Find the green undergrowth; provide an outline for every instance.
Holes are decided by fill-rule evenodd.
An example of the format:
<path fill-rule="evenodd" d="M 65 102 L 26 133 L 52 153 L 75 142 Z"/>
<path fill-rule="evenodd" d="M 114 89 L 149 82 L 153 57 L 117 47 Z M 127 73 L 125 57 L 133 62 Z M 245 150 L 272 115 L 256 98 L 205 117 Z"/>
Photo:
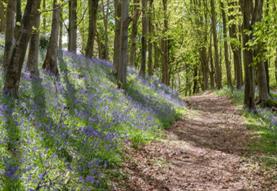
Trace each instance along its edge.
<path fill-rule="evenodd" d="M 255 158 L 260 161 L 267 167 L 277 167 L 277 127 L 272 124 L 270 120 L 274 115 L 270 110 L 259 108 L 257 108 L 258 112 L 257 114 L 251 113 L 244 110 L 243 116 L 248 129 L 251 131 L 254 138 L 252 142 L 249 145 L 250 154 L 254 154 Z M 243 108 L 243 104 L 244 94 L 242 90 L 231 90 L 227 88 L 223 88 L 223 89 L 216 92 L 217 95 L 222 96 L 226 96 L 231 99 L 234 104 L 239 108 Z"/>
<path fill-rule="evenodd" d="M 39 79 L 30 79 L 29 74 L 23 71 L 20 89 L 20 98 L 15 100 L 0 95 L 0 190 L 109 190 L 111 185 L 110 178 L 114 175 L 124 158 L 124 147 L 131 147 L 138 148 L 142 145 L 161 137 L 163 133 L 162 129 L 166 128 L 185 113 L 184 105 L 176 93 L 169 88 L 151 78 L 147 80 L 141 79 L 134 70 L 129 76 L 126 90 L 117 89 L 117 85 L 112 74 L 110 63 L 105 63 L 96 59 L 88 59 L 83 56 L 64 52 L 59 59 L 60 78 L 56 79 L 41 70 Z M 2 73 L 0 75 L 0 87 L 3 87 Z M 40 59 L 40 69 L 43 59 Z"/>

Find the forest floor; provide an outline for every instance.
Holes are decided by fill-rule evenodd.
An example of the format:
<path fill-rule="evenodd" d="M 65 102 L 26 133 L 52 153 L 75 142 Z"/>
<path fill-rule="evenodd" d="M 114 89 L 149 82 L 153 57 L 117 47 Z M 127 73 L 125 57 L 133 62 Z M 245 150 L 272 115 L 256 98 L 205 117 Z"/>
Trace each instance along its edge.
<path fill-rule="evenodd" d="M 189 113 L 174 124 L 171 128 L 167 129 L 165 135 L 161 140 L 150 143 L 138 149 L 127 148 L 127 152 L 129 157 L 123 168 L 124 178 L 114 185 L 114 190 L 119 191 L 184 191 L 188 190 L 191 191 L 238 190 L 255 190 L 259 191 L 270 190 L 270 191 L 277 190 L 276 169 L 266 168 L 256 158 L 263 153 L 256 152 L 250 149 L 249 144 L 259 137 L 248 128 L 242 115 L 243 111 L 234 106 L 230 100 L 225 97 L 216 96 L 214 93 L 209 92 L 204 94 L 187 98 L 186 101 L 189 107 Z"/>

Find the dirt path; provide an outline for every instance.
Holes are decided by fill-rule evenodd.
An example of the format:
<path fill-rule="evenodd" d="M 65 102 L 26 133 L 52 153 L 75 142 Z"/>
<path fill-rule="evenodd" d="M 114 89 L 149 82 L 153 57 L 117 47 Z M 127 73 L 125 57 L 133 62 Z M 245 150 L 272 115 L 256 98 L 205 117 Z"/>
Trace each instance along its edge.
<path fill-rule="evenodd" d="M 272 190 L 277 190 L 277 185 L 269 184 L 265 178 L 265 172 L 261 170 L 260 165 L 244 155 L 247 153 L 247 142 L 251 137 L 250 133 L 245 127 L 239 110 L 234 107 L 228 99 L 216 96 L 211 93 L 188 98 L 187 101 L 191 109 L 188 115 L 183 119 L 175 123 L 167 132 L 167 136 L 161 141 L 152 143 L 139 150 L 130 150 L 131 162 L 125 165 L 124 170 L 129 176 L 122 182 L 123 188 L 116 188 L 117 191 L 152 191 L 156 190 L 173 191 L 204 191 L 227 190 L 252 190 L 257 191 Z"/>

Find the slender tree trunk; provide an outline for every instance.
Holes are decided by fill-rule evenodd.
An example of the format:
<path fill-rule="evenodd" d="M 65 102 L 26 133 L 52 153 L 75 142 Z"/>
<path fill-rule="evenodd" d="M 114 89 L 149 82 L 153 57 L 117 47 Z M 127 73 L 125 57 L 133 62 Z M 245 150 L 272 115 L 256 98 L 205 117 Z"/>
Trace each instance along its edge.
<path fill-rule="evenodd" d="M 229 34 L 231 39 L 232 39 L 230 44 L 233 54 L 234 70 L 236 83 L 236 87 L 237 89 L 241 89 L 243 82 L 242 69 L 241 50 L 240 45 L 236 45 L 239 44 L 236 42 L 241 42 L 240 39 L 237 34 L 237 27 L 235 23 L 235 16 L 233 12 L 235 11 L 234 6 L 237 4 L 234 2 L 230 1 L 229 3 L 228 1 L 229 13 L 230 11 L 229 21 L 233 21 L 232 22 L 229 26 Z"/>
<path fill-rule="evenodd" d="M 121 43 L 120 39 L 121 21 L 120 22 L 121 12 L 121 0 L 114 0 L 114 5 L 115 13 L 114 18 L 115 16 L 115 29 L 114 34 L 115 32 L 114 41 L 114 47 L 113 64 L 113 72 L 117 77 L 118 73 L 118 69 L 120 61 L 120 41 Z"/>
<path fill-rule="evenodd" d="M 45 33 L 47 30 L 47 25 L 46 16 L 44 16 L 46 15 L 42 16 L 43 21 L 42 19 L 43 27 L 43 32 Z M 45 12 L 46 8 L 46 0 L 42 0 L 43 2 L 42 3 L 42 7 Z"/>
<path fill-rule="evenodd" d="M 6 14 L 6 20 L 5 42 L 4 61 L 4 70 L 5 72 L 10 61 L 12 55 L 12 51 L 15 45 L 14 31 L 16 18 L 16 1 L 13 0 L 9 0 L 8 2 Z"/>
<path fill-rule="evenodd" d="M 211 23 L 213 37 L 214 43 L 214 54 L 215 72 L 215 78 L 217 90 L 218 89 L 222 88 L 222 79 L 221 68 L 219 60 L 218 40 L 217 35 L 216 25 L 217 25 L 216 11 L 215 6 L 215 0 L 212 0 L 210 1 L 211 5 L 211 19 L 212 25 Z"/>
<path fill-rule="evenodd" d="M 110 0 L 107 0 L 106 5 L 106 10 L 104 4 L 104 0 L 102 0 L 103 10 L 104 20 L 103 18 L 104 22 L 104 34 L 105 32 L 104 36 L 105 40 L 104 38 L 104 46 L 103 55 L 103 59 L 106 59 L 107 60 L 109 56 L 109 43 L 108 38 L 109 40 L 108 31 L 108 26 L 109 16 L 109 12 Z"/>
<path fill-rule="evenodd" d="M 216 88 L 215 87 L 215 83 L 214 72 L 215 74 L 214 67 L 213 59 L 212 44 L 212 35 L 210 35 L 210 39 L 209 50 L 209 56 L 210 72 L 210 84 L 212 89 Z"/>
<path fill-rule="evenodd" d="M 94 43 L 96 35 L 97 20 L 97 16 L 98 6 L 99 0 L 89 0 L 89 33 L 87 42 L 86 51 L 86 56 L 89 57 L 93 57 L 94 47 Z"/>
<path fill-rule="evenodd" d="M 269 98 L 269 87 L 267 81 L 266 61 L 265 54 L 266 51 L 265 48 L 266 45 L 262 42 L 259 42 L 258 40 L 258 44 L 255 50 L 255 55 L 257 62 L 257 77 L 259 92 L 259 101 L 263 106 Z M 262 21 L 263 13 L 263 0 L 255 0 L 255 7 L 253 15 L 254 15 L 252 21 L 254 23 Z"/>
<path fill-rule="evenodd" d="M 232 81 L 231 68 L 229 58 L 229 53 L 227 37 L 228 37 L 227 32 L 227 23 L 226 19 L 228 18 L 226 18 L 225 7 L 223 1 L 219 2 L 221 3 L 221 8 L 223 24 L 223 29 L 224 45 L 224 54 L 225 62 L 227 77 L 227 83 L 229 88 L 230 88 L 234 87 L 232 85 Z"/>
<path fill-rule="evenodd" d="M 77 49 L 77 0 L 69 0 L 69 23 L 68 38 L 69 42 L 68 43 L 68 50 L 72 52 L 76 53 Z"/>
<path fill-rule="evenodd" d="M 274 61 L 275 65 L 275 80 L 277 85 L 277 49 L 275 55 L 276 55 L 275 58 L 275 63 Z"/>
<path fill-rule="evenodd" d="M 130 60 L 129 58 L 131 67 L 132 66 L 135 66 L 136 59 L 137 45 L 137 38 L 138 28 L 138 24 L 140 13 L 139 9 L 140 5 L 140 0 L 133 0 L 133 12 L 132 25 L 131 40 L 131 41 Z"/>
<path fill-rule="evenodd" d="M 251 38 L 250 34 L 246 33 L 245 30 L 251 31 L 252 28 L 251 23 L 251 17 L 253 8 L 253 4 L 252 0 L 240 0 L 240 4 L 242 12 L 243 18 L 243 31 L 244 31 L 242 35 L 243 41 L 243 57 L 244 61 L 245 79 L 245 89 L 244 104 L 246 108 L 250 111 L 256 111 L 255 102 L 255 95 L 254 74 L 253 57 L 253 53 L 251 49 L 247 45 Z"/>
<path fill-rule="evenodd" d="M 166 34 L 166 33 L 168 30 L 168 16 L 167 9 L 168 3 L 167 5 L 167 0 L 163 0 L 163 12 L 164 16 L 163 21 L 164 26 L 163 33 L 163 38 L 161 43 L 162 55 L 162 82 L 167 85 L 171 84 L 170 83 L 169 70 L 169 52 L 168 47 L 169 49 L 168 42 L 168 38 Z"/>
<path fill-rule="evenodd" d="M 63 47 L 63 9 L 61 6 L 60 17 L 60 24 L 59 39 L 59 45 L 58 46 L 61 51 Z M 62 0 L 61 0 L 62 2 L 64 1 Z"/>
<path fill-rule="evenodd" d="M 6 10 L 4 5 L 6 2 L 7 1 L 3 0 L 0 2 L 0 33 L 3 32 L 5 32 L 6 22 Z"/>
<path fill-rule="evenodd" d="M 40 33 L 39 29 L 40 23 L 40 14 L 39 14 L 37 15 L 36 15 L 34 28 L 35 28 L 32 35 L 29 47 L 29 51 L 27 63 L 27 71 L 29 71 L 32 78 L 36 78 L 39 77 L 39 71 L 38 67 L 39 57 L 39 44 L 40 40 L 39 39 Z"/>
<path fill-rule="evenodd" d="M 128 35 L 129 15 L 128 16 L 129 9 L 129 0 L 123 0 L 121 3 L 121 8 L 120 33 L 120 60 L 118 68 L 118 87 L 120 88 L 124 88 L 127 82 L 127 75 L 128 55 Z"/>
<path fill-rule="evenodd" d="M 152 37 L 151 39 L 153 32 L 153 22 L 152 24 L 153 17 L 152 13 L 153 9 L 153 0 L 150 0 L 149 5 L 149 14 L 148 25 L 149 33 L 150 37 L 148 37 L 148 75 L 151 76 L 153 75 L 153 46 L 154 46 L 152 41 Z"/>
<path fill-rule="evenodd" d="M 19 33 L 19 31 L 21 28 L 22 12 L 21 8 L 22 10 L 21 2 L 22 4 L 21 0 L 14 0 L 17 1 L 16 6 L 16 22 L 15 33 L 15 37 L 17 40 Z"/>
<path fill-rule="evenodd" d="M 143 77 L 145 77 L 146 69 L 147 51 L 147 43 L 148 25 L 148 0 L 142 0 L 142 29 L 141 46 L 142 46 L 141 51 L 141 62 L 140 75 Z"/>
<path fill-rule="evenodd" d="M 35 24 L 35 22 L 38 12 L 38 10 L 40 6 L 40 0 L 32 1 L 33 0 L 28 0 L 27 3 L 23 19 L 22 20 L 22 25 L 21 30 L 20 30 L 18 39 L 14 48 L 12 51 L 11 58 L 7 66 L 7 71 L 5 75 L 4 92 L 5 95 L 9 95 L 17 97 L 18 96 L 18 92 L 21 74 L 23 64 L 26 52 L 27 47 L 32 34 L 32 28 Z M 16 9 L 11 9 L 11 11 L 12 11 Z"/>
<path fill-rule="evenodd" d="M 43 64 L 43 69 L 55 76 L 58 76 L 59 74 L 58 68 L 57 65 L 58 50 L 60 23 L 60 12 L 61 8 L 59 4 L 58 5 L 58 0 L 54 0 L 53 2 L 53 6 L 52 25 L 51 34 L 49 43 L 47 51 L 45 60 Z"/>

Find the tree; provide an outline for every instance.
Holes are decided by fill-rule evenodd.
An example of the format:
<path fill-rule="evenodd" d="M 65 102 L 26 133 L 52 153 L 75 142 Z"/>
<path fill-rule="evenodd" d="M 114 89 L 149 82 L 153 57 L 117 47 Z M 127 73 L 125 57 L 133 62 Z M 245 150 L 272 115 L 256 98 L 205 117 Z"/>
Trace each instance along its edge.
<path fill-rule="evenodd" d="M 221 9 L 223 25 L 223 29 L 224 45 L 224 54 L 226 70 L 227 78 L 227 83 L 229 88 L 232 88 L 232 81 L 231 68 L 229 58 L 229 51 L 227 37 L 228 37 L 227 32 L 227 20 L 225 11 L 225 7 L 223 1 L 220 2 L 221 6 Z"/>
<path fill-rule="evenodd" d="M 218 45 L 217 30 L 216 28 L 217 24 L 216 11 L 215 4 L 215 0 L 211 0 L 210 2 L 211 10 L 211 23 L 213 39 L 214 51 L 214 57 L 215 73 L 215 77 L 216 85 L 217 89 L 220 89 L 222 86 L 222 77 L 221 68 L 219 60 L 219 52 Z"/>
<path fill-rule="evenodd" d="M 77 47 L 77 0 L 69 0 L 69 20 L 68 37 L 68 50 L 72 52 L 76 53 Z"/>
<path fill-rule="evenodd" d="M 236 88 L 240 90 L 243 84 L 242 66 L 242 62 L 241 57 L 242 57 L 241 52 L 241 41 L 238 35 L 238 32 L 237 19 L 239 16 L 238 10 L 236 10 L 237 3 L 234 1 L 229 1 L 228 4 L 229 9 L 228 13 L 229 17 L 229 27 L 230 43 L 233 55 L 234 69 L 234 74 L 236 82 Z"/>
<path fill-rule="evenodd" d="M 6 14 L 5 16 L 6 11 L 5 6 L 6 2 L 7 1 L 3 0 L 0 2 L 0 33 L 3 32 L 5 32 L 6 20 Z"/>
<path fill-rule="evenodd" d="M 29 47 L 29 51 L 27 63 L 27 70 L 29 71 L 32 78 L 36 78 L 39 77 L 39 71 L 38 67 L 39 57 L 39 51 L 40 33 L 40 15 L 39 12 L 36 16 L 35 20 L 34 29 L 31 39 Z"/>
<path fill-rule="evenodd" d="M 133 0 L 133 10 L 132 21 L 132 25 L 131 30 L 132 28 L 130 40 L 131 41 L 130 45 L 131 43 L 130 53 L 130 57 L 129 61 L 131 66 L 135 66 L 136 64 L 137 41 L 138 29 L 138 23 L 140 15 L 139 6 L 140 8 L 140 0 Z"/>
<path fill-rule="evenodd" d="M 49 44 L 47 50 L 46 56 L 42 68 L 50 74 L 57 76 L 59 75 L 58 67 L 57 67 L 58 47 L 59 40 L 60 20 L 60 6 L 58 0 L 54 0 L 53 3 L 52 23 L 51 33 L 50 38 Z"/>
<path fill-rule="evenodd" d="M 9 59 L 5 60 L 6 62 L 7 70 L 5 74 L 4 90 L 3 90 L 5 95 L 10 95 L 16 97 L 18 96 L 18 92 L 21 74 L 23 64 L 26 52 L 27 47 L 32 34 L 32 29 L 35 24 L 35 19 L 39 13 L 38 11 L 40 6 L 40 0 L 35 1 L 29 0 L 27 2 L 27 3 L 22 21 L 22 25 L 20 30 L 19 33 L 17 41 L 14 48 L 8 47 L 10 48 L 11 56 Z M 11 1 L 9 8 L 11 12 L 15 10 L 13 2 Z M 7 20 L 13 20 L 14 16 L 15 15 L 11 14 L 11 18 L 9 18 L 10 15 L 7 16 Z M 9 29 L 9 26 L 7 26 L 7 29 Z"/>
<path fill-rule="evenodd" d="M 114 10 L 115 8 L 114 15 L 115 20 L 114 33 L 114 46 L 113 63 L 113 72 L 117 77 L 119 69 L 119 67 L 118 69 L 120 62 L 120 46 L 121 42 L 120 38 L 121 30 L 121 20 L 120 22 L 121 14 L 121 0 L 114 0 Z"/>
<path fill-rule="evenodd" d="M 146 69 L 147 50 L 147 41 L 148 27 L 148 18 L 147 14 L 148 6 L 148 0 L 142 0 L 142 29 L 141 46 L 142 46 L 141 51 L 141 58 L 140 75 L 143 77 L 145 77 Z"/>
<path fill-rule="evenodd" d="M 242 27 L 243 31 L 244 31 L 242 35 L 243 43 L 243 55 L 244 65 L 245 77 L 244 104 L 246 108 L 250 111 L 256 111 L 255 102 L 255 96 L 254 75 L 253 54 L 252 48 L 248 47 L 248 45 L 249 41 L 250 42 L 251 38 L 251 34 L 248 34 L 250 33 L 245 31 L 251 31 L 252 29 L 252 24 L 253 24 L 251 19 L 253 15 L 252 11 L 254 8 L 253 1 L 251 0 L 240 0 L 240 4 L 243 18 L 243 23 Z"/>
<path fill-rule="evenodd" d="M 169 41 L 167 36 L 167 32 L 169 28 L 168 25 L 168 13 L 167 9 L 168 3 L 167 5 L 167 0 L 164 0 L 162 1 L 163 5 L 163 38 L 161 43 L 162 57 L 162 82 L 167 85 L 171 84 L 170 83 L 169 68 Z"/>
<path fill-rule="evenodd" d="M 15 23 L 16 11 L 16 1 L 12 0 L 9 0 L 8 2 L 6 14 L 6 23 L 5 30 L 6 28 L 5 35 L 5 42 L 4 61 L 4 70 L 6 70 L 7 66 L 10 61 L 12 55 L 12 51 L 15 45 L 14 34 Z"/>
<path fill-rule="evenodd" d="M 128 33 L 129 17 L 129 13 L 128 15 L 129 9 L 129 0 L 122 0 L 121 4 L 121 8 L 120 27 L 120 54 L 118 66 L 118 76 L 117 74 L 118 86 L 120 88 L 124 88 L 127 82 L 127 75 L 128 55 Z"/>
<path fill-rule="evenodd" d="M 91 57 L 93 56 L 94 48 L 94 43 L 96 34 L 97 20 L 97 16 L 98 6 L 99 0 L 89 0 L 88 3 L 89 1 L 88 7 L 89 5 L 89 30 L 87 43 L 86 48 L 86 53 L 85 53 L 87 57 Z"/>

